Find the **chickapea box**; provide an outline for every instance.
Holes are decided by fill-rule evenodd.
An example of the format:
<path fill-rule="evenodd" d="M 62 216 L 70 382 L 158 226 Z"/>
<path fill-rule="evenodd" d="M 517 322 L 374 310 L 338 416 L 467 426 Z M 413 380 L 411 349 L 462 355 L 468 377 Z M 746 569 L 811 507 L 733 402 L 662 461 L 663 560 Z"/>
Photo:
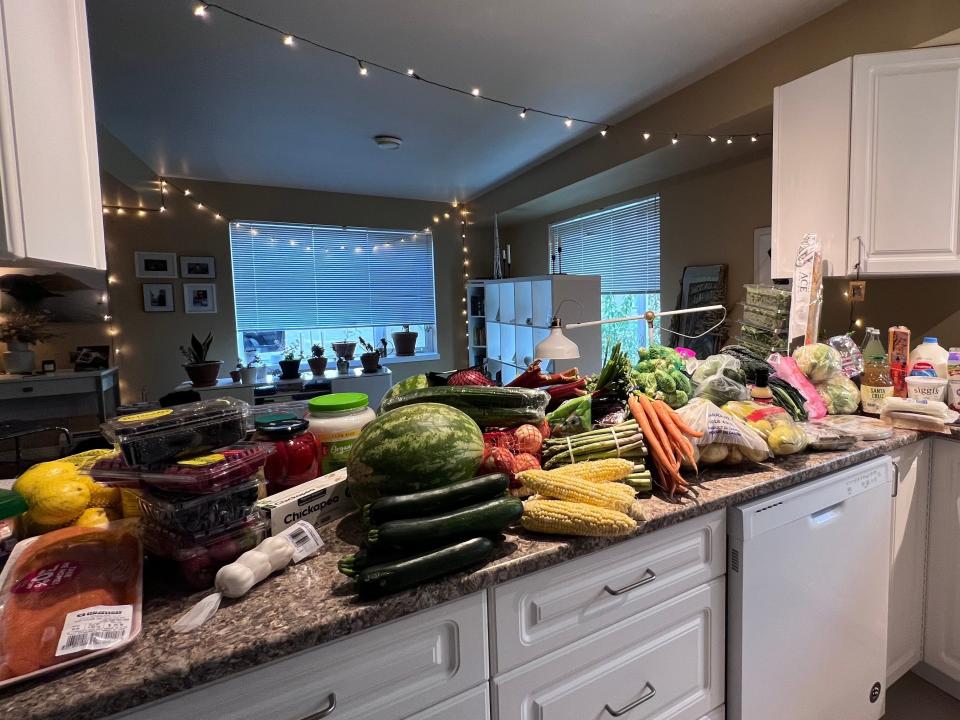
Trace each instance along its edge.
<path fill-rule="evenodd" d="M 343 468 L 257 501 L 256 505 L 263 516 L 270 522 L 271 534 L 275 535 L 300 520 L 305 520 L 311 523 L 314 527 L 319 528 L 345 515 L 356 507 L 349 495 L 346 482 L 347 471 Z"/>

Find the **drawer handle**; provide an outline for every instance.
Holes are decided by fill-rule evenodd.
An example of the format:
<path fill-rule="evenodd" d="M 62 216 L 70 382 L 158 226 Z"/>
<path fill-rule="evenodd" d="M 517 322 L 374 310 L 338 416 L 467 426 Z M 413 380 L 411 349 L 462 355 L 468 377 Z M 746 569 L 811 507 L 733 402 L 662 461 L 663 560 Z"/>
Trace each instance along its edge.
<path fill-rule="evenodd" d="M 609 594 L 613 596 L 619 596 L 627 593 L 633 590 L 653 582 L 657 577 L 656 573 L 652 569 L 648 568 L 644 571 L 644 575 L 639 581 L 627 586 L 616 590 L 611 588 L 606 584 L 603 589 Z"/>
<path fill-rule="evenodd" d="M 623 708 L 619 710 L 615 710 L 608 705 L 604 705 L 604 710 L 610 715 L 614 717 L 620 717 L 628 713 L 640 705 L 653 698 L 656 694 L 656 688 L 648 681 L 644 687 L 645 692 L 636 700 Z"/>
<path fill-rule="evenodd" d="M 30 393 L 34 391 L 34 388 L 31 386 L 26 386 L 22 388 L 22 392 L 26 393 Z"/>
<path fill-rule="evenodd" d="M 335 710 L 337 705 L 335 693 L 331 692 L 328 697 L 328 706 L 325 708 L 302 718 L 302 720 L 320 720 L 327 717 Z"/>

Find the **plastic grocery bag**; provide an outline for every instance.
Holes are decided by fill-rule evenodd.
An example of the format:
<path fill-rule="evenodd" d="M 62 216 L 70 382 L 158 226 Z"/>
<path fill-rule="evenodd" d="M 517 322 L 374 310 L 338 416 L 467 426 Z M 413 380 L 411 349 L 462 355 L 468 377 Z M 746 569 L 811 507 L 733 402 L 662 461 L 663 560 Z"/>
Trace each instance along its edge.
<path fill-rule="evenodd" d="M 842 373 L 838 373 L 831 376 L 824 381 L 816 384 L 816 389 L 826 404 L 828 415 L 852 414 L 856 413 L 860 403 L 860 392 L 855 383 Z"/>
<path fill-rule="evenodd" d="M 723 410 L 743 420 L 766 440 L 770 450 L 774 455 L 779 456 L 800 452 L 806 448 L 809 440 L 800 426 L 796 424 L 785 410 L 777 406 L 748 401 L 733 401 L 722 406 Z"/>
<path fill-rule="evenodd" d="M 701 362 L 691 377 L 691 383 L 694 388 L 693 397 L 702 397 L 718 405 L 731 400 L 741 400 L 748 399 L 749 395 L 746 386 L 746 379 L 738 359 L 729 355 L 718 354 L 710 356 Z"/>
<path fill-rule="evenodd" d="M 775 353 L 767 357 L 767 362 L 774 367 L 776 376 L 796 389 L 805 399 L 804 407 L 810 420 L 818 419 L 827 415 L 827 408 L 825 402 L 816 389 L 799 367 L 793 358 Z"/>
<path fill-rule="evenodd" d="M 590 395 L 572 398 L 564 402 L 554 410 L 545 416 L 549 424 L 551 437 L 564 437 L 578 434 L 591 430 L 591 417 L 592 403 Z"/>
<path fill-rule="evenodd" d="M 834 347 L 821 343 L 814 343 L 801 346 L 794 350 L 792 356 L 800 370 L 814 383 L 821 382 L 842 371 L 842 359 L 840 354 Z"/>
<path fill-rule="evenodd" d="M 690 439 L 697 454 L 697 462 L 702 465 L 723 464 L 734 465 L 746 461 L 760 462 L 770 457 L 771 453 L 766 442 L 759 434 L 738 418 L 726 413 L 713 403 L 705 398 L 694 398 L 690 403 L 676 411 L 683 421 L 694 430 L 704 433 L 702 437 Z"/>
<path fill-rule="evenodd" d="M 0 687 L 56 670 L 120 649 L 134 640 L 141 630 L 143 553 L 136 520 L 121 520 L 104 527 L 67 527 L 22 541 L 15 546 L 0 577 Z"/>

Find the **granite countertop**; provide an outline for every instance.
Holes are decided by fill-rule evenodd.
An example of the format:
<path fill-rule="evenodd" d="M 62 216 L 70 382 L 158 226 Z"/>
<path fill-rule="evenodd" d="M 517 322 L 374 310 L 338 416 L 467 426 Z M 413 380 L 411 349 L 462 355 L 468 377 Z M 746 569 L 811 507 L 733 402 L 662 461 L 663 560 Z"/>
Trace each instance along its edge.
<path fill-rule="evenodd" d="M 621 542 L 624 538 L 565 538 L 511 531 L 495 559 L 477 571 L 457 574 L 375 601 L 359 602 L 352 591 L 350 581 L 336 571 L 337 558 L 354 551 L 360 530 L 355 513 L 328 527 L 321 533 L 326 543 L 323 553 L 264 581 L 239 601 L 225 601 L 215 618 L 191 634 L 174 634 L 170 625 L 207 592 L 188 595 L 146 591 L 142 633 L 129 648 L 95 662 L 0 691 L 0 716 L 20 719 L 83 720 L 102 717 L 185 690 L 454 599 Z M 645 517 L 636 534 L 644 534 L 825 475 L 917 441 L 921 436 L 915 431 L 895 430 L 892 439 L 860 443 L 846 451 L 799 454 L 763 464 L 702 472 L 697 481 L 698 499 L 672 503 L 656 496 L 643 501 Z"/>

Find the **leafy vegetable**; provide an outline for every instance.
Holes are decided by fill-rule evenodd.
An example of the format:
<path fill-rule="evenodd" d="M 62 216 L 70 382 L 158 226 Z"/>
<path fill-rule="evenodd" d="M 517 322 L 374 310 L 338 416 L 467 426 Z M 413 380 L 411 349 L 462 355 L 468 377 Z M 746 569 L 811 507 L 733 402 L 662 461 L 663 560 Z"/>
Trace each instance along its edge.
<path fill-rule="evenodd" d="M 792 355 L 802 372 L 814 383 L 823 382 L 833 375 L 841 372 L 842 366 L 842 359 L 839 353 L 831 346 L 821 343 L 814 343 L 796 348 Z"/>
<path fill-rule="evenodd" d="M 827 406 L 828 414 L 834 415 L 841 414 L 855 414 L 860 402 L 860 391 L 851 380 L 841 373 L 837 373 L 825 381 L 816 385 L 817 389 Z"/>

